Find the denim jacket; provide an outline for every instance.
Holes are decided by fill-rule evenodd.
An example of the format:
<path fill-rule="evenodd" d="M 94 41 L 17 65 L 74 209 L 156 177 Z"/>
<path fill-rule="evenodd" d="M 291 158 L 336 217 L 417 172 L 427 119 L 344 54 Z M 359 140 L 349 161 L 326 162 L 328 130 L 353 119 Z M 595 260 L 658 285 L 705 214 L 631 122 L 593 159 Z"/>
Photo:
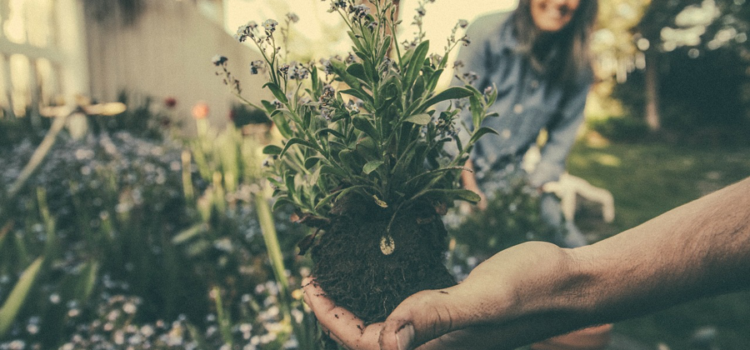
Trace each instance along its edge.
<path fill-rule="evenodd" d="M 545 127 L 549 133 L 548 141 L 542 150 L 541 159 L 534 172 L 528 176 L 532 186 L 539 186 L 551 181 L 557 181 L 564 170 L 567 156 L 575 140 L 577 131 L 583 120 L 583 111 L 592 80 L 592 74 L 584 74 L 574 83 L 562 84 L 551 81 L 532 67 L 528 58 L 516 52 L 517 42 L 513 34 L 512 13 L 496 13 L 479 18 L 468 28 L 467 34 L 472 42 L 469 46 L 461 48 L 457 59 L 464 63 L 465 68 L 457 70 L 456 75 L 472 70 L 480 77 L 474 84 L 480 91 L 495 84 L 499 96 L 489 112 L 497 112 L 499 116 L 485 119 L 483 124 L 497 131 L 499 135 L 487 134 L 478 141 L 471 154 L 480 187 L 484 181 L 492 181 L 492 174 L 521 159 L 530 146 L 535 143 L 540 131 Z M 466 126 L 471 127 L 471 113 L 463 113 L 462 117 Z M 454 79 L 454 85 L 464 85 L 458 79 Z M 554 59 L 555 55 L 553 51 L 549 59 Z"/>

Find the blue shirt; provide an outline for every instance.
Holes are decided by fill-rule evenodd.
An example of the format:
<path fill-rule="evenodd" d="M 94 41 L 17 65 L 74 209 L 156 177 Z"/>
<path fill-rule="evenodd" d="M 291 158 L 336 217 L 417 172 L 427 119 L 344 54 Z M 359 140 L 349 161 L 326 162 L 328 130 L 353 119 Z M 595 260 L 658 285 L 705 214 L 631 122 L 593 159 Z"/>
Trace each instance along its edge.
<path fill-rule="evenodd" d="M 458 59 L 466 66 L 455 73 L 474 71 L 480 78 L 473 84 L 481 91 L 488 86 L 496 85 L 498 92 L 497 100 L 489 111 L 498 113 L 499 117 L 486 118 L 482 125 L 496 130 L 499 135 L 487 134 L 476 143 L 471 155 L 479 185 L 492 178 L 492 173 L 499 172 L 509 164 L 517 163 L 531 145 L 535 143 L 540 131 L 545 127 L 548 132 L 548 140 L 542 151 L 540 163 L 529 177 L 532 186 L 540 186 L 547 182 L 557 181 L 564 170 L 567 156 L 575 140 L 576 133 L 583 120 L 583 111 L 592 80 L 592 73 L 584 74 L 571 84 L 556 82 L 533 68 L 528 57 L 516 52 L 517 42 L 513 34 L 512 12 L 487 15 L 476 20 L 466 31 L 472 44 L 459 50 Z M 471 127 L 471 113 L 463 113 L 463 119 L 466 126 Z M 455 79 L 454 85 L 464 85 Z M 555 59 L 555 53 L 551 52 L 550 59 Z"/>

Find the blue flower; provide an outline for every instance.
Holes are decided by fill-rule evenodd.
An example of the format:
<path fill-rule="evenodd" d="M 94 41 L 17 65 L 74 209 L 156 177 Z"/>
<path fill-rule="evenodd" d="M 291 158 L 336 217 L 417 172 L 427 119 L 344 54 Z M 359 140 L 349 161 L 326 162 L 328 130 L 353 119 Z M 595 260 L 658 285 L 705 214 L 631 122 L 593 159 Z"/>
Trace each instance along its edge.
<path fill-rule="evenodd" d="M 219 66 L 222 65 L 227 62 L 228 59 L 225 57 L 220 55 L 217 55 L 213 56 L 211 61 L 215 66 Z"/>

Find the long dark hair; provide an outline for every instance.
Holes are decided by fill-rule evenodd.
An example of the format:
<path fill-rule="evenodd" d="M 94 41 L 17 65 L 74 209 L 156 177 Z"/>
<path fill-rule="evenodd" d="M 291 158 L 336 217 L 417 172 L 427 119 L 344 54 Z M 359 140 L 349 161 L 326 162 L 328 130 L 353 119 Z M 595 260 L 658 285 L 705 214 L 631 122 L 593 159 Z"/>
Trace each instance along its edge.
<path fill-rule="evenodd" d="M 589 42 L 594 26 L 598 10 L 598 0 L 580 0 L 579 6 L 576 10 L 570 23 L 557 33 L 547 34 L 537 28 L 531 15 L 530 0 L 520 0 L 514 15 L 514 33 L 518 43 L 517 51 L 528 56 L 536 69 L 551 76 L 553 80 L 564 84 L 576 81 L 581 74 L 587 74 L 590 69 L 592 60 L 589 48 Z M 547 61 L 547 57 L 552 50 L 557 51 L 555 59 Z"/>

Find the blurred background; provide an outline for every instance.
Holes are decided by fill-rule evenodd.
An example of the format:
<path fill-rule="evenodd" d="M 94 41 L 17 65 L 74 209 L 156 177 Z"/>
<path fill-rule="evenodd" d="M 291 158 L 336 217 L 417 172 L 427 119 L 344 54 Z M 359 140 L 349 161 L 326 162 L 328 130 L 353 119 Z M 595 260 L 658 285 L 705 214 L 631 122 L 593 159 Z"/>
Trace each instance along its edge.
<path fill-rule="evenodd" d="M 328 13 L 329 2 L 316 0 L 0 0 L 0 349 L 318 349 L 317 332 L 300 299 L 299 281 L 310 272 L 310 261 L 295 255 L 295 246 L 307 230 L 289 222 L 290 209 L 269 207 L 269 194 L 262 182 L 260 149 L 275 137 L 265 115 L 243 106 L 218 75 L 211 59 L 217 53 L 228 58 L 228 68 L 241 83 L 243 97 L 255 103 L 270 95 L 262 89 L 263 78 L 249 74 L 249 63 L 261 57 L 253 46 L 239 43 L 233 37 L 237 27 L 251 20 L 280 19 L 291 11 L 301 20 L 290 28 L 289 59 L 305 62 L 350 52 L 345 26 L 337 15 Z M 746 0 L 600 0 L 600 16 L 593 43 L 597 79 L 586 106 L 586 122 L 568 161 L 568 171 L 588 186 L 582 186 L 567 202 L 575 221 L 592 242 L 620 232 L 692 200 L 750 175 L 750 4 Z M 650 349 L 750 349 L 750 293 L 719 296 L 616 324 L 615 331 Z M 482 259 L 510 243 L 541 237 L 534 199 L 513 186 L 494 205 L 499 212 L 505 211 L 501 221 L 468 223 L 486 229 L 451 228 L 456 239 L 449 257 L 450 268 L 460 278 Z M 456 21 L 516 7 L 514 0 L 439 0 L 427 6 L 424 28 L 435 52 L 440 52 Z M 410 25 L 418 4 L 416 0 L 400 0 L 401 36 L 411 37 L 416 28 Z M 494 241 L 492 236 L 475 237 L 466 232 L 502 232 L 504 243 L 475 244 Z M 591 196 L 583 187 L 601 189 L 612 196 Z"/>

